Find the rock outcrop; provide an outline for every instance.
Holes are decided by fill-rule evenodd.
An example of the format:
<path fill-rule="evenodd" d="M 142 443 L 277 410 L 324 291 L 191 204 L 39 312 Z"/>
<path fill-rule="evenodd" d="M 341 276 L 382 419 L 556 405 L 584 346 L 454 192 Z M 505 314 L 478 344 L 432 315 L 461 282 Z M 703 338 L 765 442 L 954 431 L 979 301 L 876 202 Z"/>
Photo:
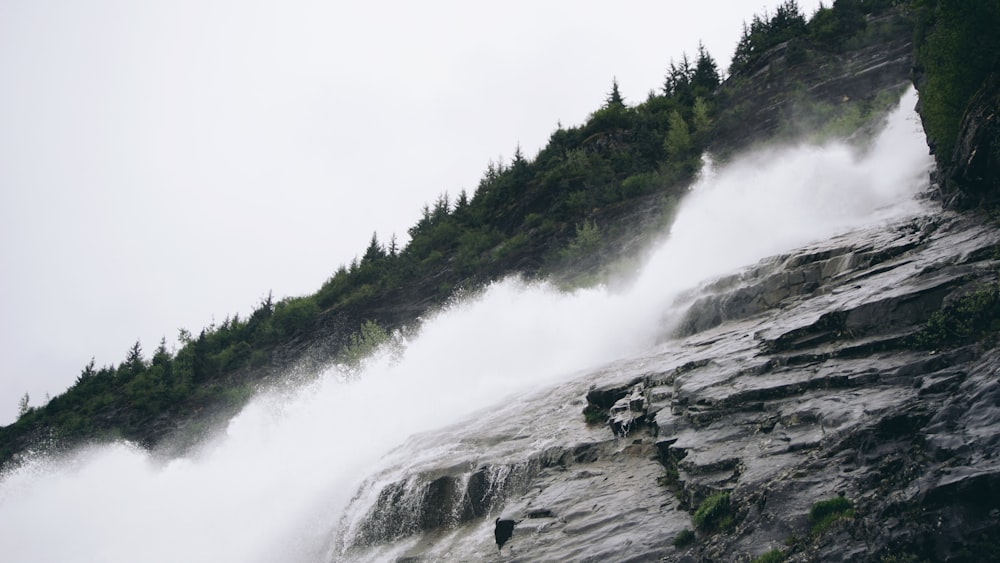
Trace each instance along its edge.
<path fill-rule="evenodd" d="M 719 157 L 734 153 L 760 142 L 771 142 L 785 138 L 812 134 L 827 124 L 826 120 L 850 106 L 858 104 L 869 111 L 888 110 L 889 101 L 885 108 L 873 107 L 882 93 L 900 91 L 909 85 L 913 61 L 912 28 L 905 10 L 894 9 L 879 16 L 869 16 L 866 25 L 871 34 L 861 36 L 851 44 L 832 50 L 811 44 L 808 49 L 797 41 L 783 43 L 766 52 L 748 75 L 738 74 L 730 77 L 722 89 L 723 95 L 720 103 L 729 108 L 725 118 L 715 129 L 710 150 Z M 739 93 L 726 100 L 730 88 Z M 887 100 L 894 100 L 897 96 L 887 95 Z"/>
<path fill-rule="evenodd" d="M 496 515 L 523 519 L 510 544 L 510 561 L 746 561 L 776 548 L 792 561 L 979 560 L 994 552 L 1000 532 L 1000 352 L 991 341 L 938 350 L 913 345 L 932 313 L 997 279 L 1000 230 L 959 214 L 936 212 L 883 228 L 858 232 L 778 257 L 706 286 L 677 327 L 679 336 L 644 357 L 623 361 L 461 427 L 445 430 L 448 463 L 401 461 L 406 479 L 393 481 L 383 472 L 355 502 L 366 516 L 346 528 L 334 558 L 414 561 L 479 560 L 492 552 L 491 525 Z M 849 508 L 818 523 L 809 513 L 816 504 L 838 498 Z M 700 507 L 712 497 L 717 514 L 707 521 Z"/>
<path fill-rule="evenodd" d="M 971 101 L 964 114 L 955 149 L 949 164 L 941 171 L 939 183 L 943 199 L 948 206 L 966 209 L 994 205 L 1000 202 L 1000 69 L 989 74 L 980 89 Z"/>

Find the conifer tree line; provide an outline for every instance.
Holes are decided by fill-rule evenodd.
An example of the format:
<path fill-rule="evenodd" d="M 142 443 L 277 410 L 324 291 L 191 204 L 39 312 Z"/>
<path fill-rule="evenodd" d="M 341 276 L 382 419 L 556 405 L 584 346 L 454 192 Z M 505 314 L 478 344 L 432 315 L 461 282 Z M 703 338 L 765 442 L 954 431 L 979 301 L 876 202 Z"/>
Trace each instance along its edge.
<path fill-rule="evenodd" d="M 516 145 L 512 157 L 489 162 L 474 191 L 444 192 L 422 208 L 419 220 L 408 229 L 408 243 L 374 233 L 361 256 L 339 267 L 315 294 L 276 300 L 268 293 L 245 319 L 235 314 L 194 334 L 181 329 L 176 352 L 162 339 L 149 355 L 137 341 L 118 365 L 85 365 L 72 388 L 35 409 L 25 404 L 18 422 L 0 430 L 0 464 L 29 442 L 44 439 L 63 444 L 82 439 L 123 437 L 150 444 L 162 436 L 150 430 L 162 421 L 222 407 L 239 408 L 262 377 L 278 373 L 288 357 L 319 337 L 344 366 L 358 366 L 359 358 L 390 339 L 389 333 L 460 290 L 473 289 L 504 275 L 544 276 L 606 253 L 618 218 L 637 205 L 669 207 L 681 197 L 700 166 L 700 156 L 718 133 L 717 123 L 726 119 L 741 79 L 757 71 L 765 53 L 775 45 L 799 43 L 805 52 L 831 52 L 865 31 L 865 17 L 894 8 L 893 0 L 839 0 L 806 19 L 794 0 L 785 1 L 774 13 L 755 16 L 745 28 L 728 70 L 728 81 L 702 44 L 693 55 L 667 61 L 663 84 L 638 103 L 623 98 L 615 78 L 600 107 L 581 125 L 557 128 L 537 155 L 529 157 Z"/>

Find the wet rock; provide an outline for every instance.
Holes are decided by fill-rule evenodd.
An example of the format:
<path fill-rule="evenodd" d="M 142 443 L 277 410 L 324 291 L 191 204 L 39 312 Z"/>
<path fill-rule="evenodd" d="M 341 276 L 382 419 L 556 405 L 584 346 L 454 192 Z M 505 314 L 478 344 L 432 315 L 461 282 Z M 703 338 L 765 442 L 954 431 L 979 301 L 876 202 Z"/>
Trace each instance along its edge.
<path fill-rule="evenodd" d="M 626 396 L 636 384 L 640 383 L 640 379 L 633 379 L 626 383 L 615 384 L 608 386 L 594 387 L 587 392 L 586 399 L 589 404 L 601 409 L 610 410 L 618 401 Z"/>
<path fill-rule="evenodd" d="M 623 397 L 617 400 L 610 408 L 609 425 L 616 436 L 626 437 L 631 430 L 645 422 L 646 414 L 646 400 L 644 394 L 644 386 L 639 382 Z"/>
<path fill-rule="evenodd" d="M 766 546 L 782 546 L 793 561 L 878 560 L 893 553 L 937 561 L 991 552 L 1000 523 L 1000 369 L 1000 353 L 991 341 L 949 350 L 918 350 L 909 343 L 934 311 L 982 283 L 995 283 L 993 250 L 1000 241 L 1000 230 L 948 212 L 847 235 L 778 257 L 706 286 L 687 317 L 697 329 L 652 351 L 525 400 L 514 410 L 488 414 L 438 438 L 449 445 L 448 462 L 399 460 L 395 478 L 372 488 L 366 520 L 347 555 L 383 554 L 430 559 L 480 559 L 492 554 L 490 525 L 497 514 L 524 520 L 511 550 L 511 560 L 588 560 L 687 561 L 750 560 Z M 730 492 L 732 529 L 699 535 L 694 544 L 678 549 L 671 542 L 681 530 L 693 528 L 691 516 L 705 498 L 721 490 Z M 852 501 L 854 513 L 819 533 L 812 532 L 808 514 L 815 503 L 843 495 Z M 587 425 L 578 411 L 583 394 L 590 406 L 608 411 L 609 425 Z"/>
<path fill-rule="evenodd" d="M 971 208 L 990 205 L 1000 201 L 1000 185 L 997 180 L 1000 176 L 1000 71 L 995 71 L 988 75 L 980 89 L 970 102 L 962 121 L 957 141 L 949 166 L 942 171 L 941 191 L 946 205 L 958 208 Z"/>

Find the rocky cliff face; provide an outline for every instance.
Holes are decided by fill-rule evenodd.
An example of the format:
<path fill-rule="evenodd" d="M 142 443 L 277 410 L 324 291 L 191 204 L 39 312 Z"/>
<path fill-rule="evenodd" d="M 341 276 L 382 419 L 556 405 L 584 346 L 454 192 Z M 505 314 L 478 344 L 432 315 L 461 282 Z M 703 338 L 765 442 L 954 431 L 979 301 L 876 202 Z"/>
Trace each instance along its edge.
<path fill-rule="evenodd" d="M 995 284 L 1000 230 L 972 217 L 932 209 L 911 220 L 846 235 L 769 260 L 705 287 L 677 328 L 678 336 L 645 356 L 620 363 L 422 440 L 406 451 L 433 451 L 423 459 L 398 459 L 394 468 L 374 478 L 355 501 L 356 518 L 331 552 L 333 560 L 480 561 L 492 554 L 492 521 L 498 515 L 520 519 L 504 561 L 745 561 L 777 548 L 793 561 L 981 560 L 996 552 L 1000 526 L 1000 407 L 999 351 L 991 341 L 945 350 L 918 349 L 911 343 L 933 312 L 986 284 Z"/>
<path fill-rule="evenodd" d="M 729 77 L 721 90 L 720 103 L 727 110 L 712 135 L 711 152 L 722 157 L 758 143 L 814 134 L 851 107 L 866 111 L 881 111 L 879 96 L 887 91 L 898 92 L 908 86 L 913 65 L 913 49 L 911 23 L 905 10 L 895 9 L 880 16 L 869 16 L 867 25 L 870 34 L 859 37 L 849 45 L 842 45 L 839 51 L 806 48 L 797 42 L 787 42 L 767 51 L 750 75 L 737 75 Z M 885 99 L 896 99 L 890 95 Z"/>
<path fill-rule="evenodd" d="M 942 198 L 948 206 L 964 209 L 996 205 L 1000 200 L 1000 70 L 991 73 L 970 103 L 963 118 L 957 143 L 949 165 L 942 170 L 939 176 Z"/>
<path fill-rule="evenodd" d="M 494 557 L 493 517 L 520 519 L 503 561 L 749 561 L 766 554 L 788 561 L 992 561 L 1000 550 L 1000 355 L 995 335 L 962 345 L 934 346 L 920 336 L 936 313 L 966 301 L 997 290 L 1000 230 L 982 214 L 949 212 L 928 201 L 923 213 L 905 221 L 849 234 L 771 259 L 702 287 L 676 325 L 674 335 L 647 355 L 618 363 L 482 416 L 464 425 L 419 438 L 410 451 L 434 452 L 419 459 L 395 459 L 363 488 L 330 552 L 331 560 L 478 561 Z M 953 169 L 938 171 L 946 208 L 974 208 L 994 201 L 997 181 L 997 80 L 992 76 L 966 113 Z M 845 58 L 846 70 L 826 69 L 809 90 L 828 103 L 895 87 L 910 63 L 909 44 L 901 40 Z M 769 105 L 762 89 L 752 105 L 761 109 L 730 132 L 731 144 L 715 147 L 725 152 L 753 140 L 739 129 L 775 133 L 794 111 L 794 99 L 782 98 Z M 769 84 L 788 61 L 780 47 L 761 73 Z"/>

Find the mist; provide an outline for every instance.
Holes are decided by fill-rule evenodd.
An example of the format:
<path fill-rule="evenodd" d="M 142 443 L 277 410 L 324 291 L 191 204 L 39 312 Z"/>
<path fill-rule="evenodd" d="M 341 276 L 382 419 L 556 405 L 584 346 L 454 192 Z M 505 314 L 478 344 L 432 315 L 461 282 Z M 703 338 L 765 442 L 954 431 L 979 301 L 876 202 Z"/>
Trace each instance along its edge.
<path fill-rule="evenodd" d="M 9 301 L 0 323 L 0 424 L 14 420 L 18 398 L 28 391 L 35 406 L 69 386 L 93 356 L 98 367 L 120 362 L 137 339 L 149 355 L 163 336 L 170 347 L 181 327 L 194 333 L 235 313 L 245 317 L 271 290 L 276 298 L 314 293 L 336 269 L 362 252 L 374 231 L 385 242 L 394 233 L 403 243 L 423 204 L 446 192 L 473 191 L 490 160 L 509 159 L 518 145 L 531 158 L 557 127 L 578 125 L 600 106 L 616 77 L 627 103 L 636 104 L 661 87 L 670 61 L 696 52 L 700 39 L 722 68 L 728 65 L 744 21 L 779 1 L 729 0 L 704 6 L 645 1 L 513 3 L 497 6 L 448 1 L 349 5 L 302 0 L 246 3 L 228 0 L 140 2 L 41 0 L 0 3 L 0 182 L 0 288 Z M 819 1 L 798 2 L 811 15 Z"/>
<path fill-rule="evenodd" d="M 9 559 L 19 561 L 226 561 L 315 560 L 336 531 L 349 498 L 386 453 L 406 442 L 408 436 L 458 422 L 479 410 L 510 401 L 519 394 L 534 393 L 610 361 L 646 350 L 672 321 L 666 315 L 677 296 L 701 282 L 731 272 L 773 254 L 850 229 L 911 216 L 922 209 L 914 199 L 927 185 L 927 171 L 931 162 L 912 108 L 916 98 L 911 90 L 872 149 L 863 155 L 842 144 L 794 147 L 749 156 L 708 172 L 681 206 L 673 228 L 628 291 L 612 292 L 600 287 L 569 292 L 508 278 L 467 301 L 454 304 L 427 320 L 399 353 L 374 357 L 359 375 L 330 368 L 302 388 L 270 391 L 259 396 L 213 438 L 187 457 L 163 461 L 130 444 L 91 447 L 62 458 L 35 457 L 2 477 L 0 484 L 0 543 Z"/>

